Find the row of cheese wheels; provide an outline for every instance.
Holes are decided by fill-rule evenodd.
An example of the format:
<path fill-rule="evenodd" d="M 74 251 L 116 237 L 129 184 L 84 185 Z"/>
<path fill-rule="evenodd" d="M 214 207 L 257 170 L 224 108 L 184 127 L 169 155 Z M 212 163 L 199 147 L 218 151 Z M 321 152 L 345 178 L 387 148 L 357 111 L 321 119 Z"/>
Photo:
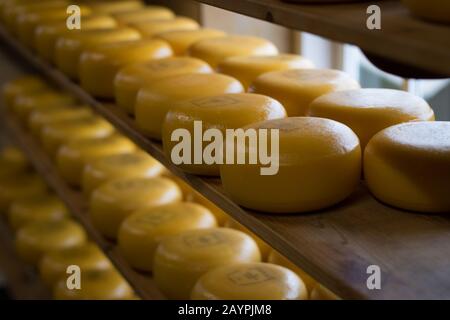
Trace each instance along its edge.
<path fill-rule="evenodd" d="M 141 271 L 154 272 L 156 282 L 166 296 L 170 298 L 189 298 L 196 283 L 205 277 L 206 285 L 197 285 L 191 296 L 197 299 L 215 298 L 230 299 L 304 299 L 309 297 L 316 299 L 336 298 L 335 296 L 241 225 L 232 219 L 176 177 L 168 177 L 162 165 L 110 128 L 106 133 L 102 132 L 109 126 L 85 107 L 73 105 L 74 101 L 68 100 L 66 95 L 54 91 L 44 100 L 41 93 L 33 91 L 31 84 L 40 82 L 36 78 L 26 77 L 10 83 L 3 88 L 5 102 L 10 103 L 9 108 L 41 143 L 43 147 L 55 161 L 61 176 L 74 187 L 82 187 L 84 193 L 89 200 L 90 216 L 95 227 L 107 238 L 117 240 L 120 251 L 131 266 Z M 66 236 L 65 230 L 81 229 L 67 222 L 66 213 L 55 214 L 56 209 L 41 193 L 44 188 L 41 180 L 35 176 L 21 177 L 19 170 L 10 170 L 11 165 L 4 162 L 5 180 L 0 191 L 0 198 L 3 210 L 7 211 L 12 227 L 19 230 L 17 240 L 20 255 L 28 262 L 43 264 L 45 253 L 56 246 L 70 246 L 85 242 L 84 232 L 75 232 L 74 236 Z M 64 290 L 68 298 L 94 298 L 105 297 L 98 293 L 81 292 Z M 63 254 L 69 260 L 89 249 L 72 249 Z M 65 283 L 62 279 L 55 290 L 55 297 L 62 298 L 61 291 Z M 21 223 L 15 222 L 17 207 L 22 213 Z M 174 270 L 174 261 L 165 261 L 175 255 L 179 264 Z M 169 249 L 160 247 L 174 237 Z M 86 267 L 78 258 L 73 258 L 73 264 L 80 264 Z M 226 280 L 229 273 L 236 274 L 236 279 Z M 254 278 L 259 279 L 251 287 L 247 282 Z M 248 291 L 235 290 L 237 286 L 245 286 Z M 19 103 L 25 95 L 30 103 Z M 39 198 L 27 199 L 35 192 Z M 10 181 L 16 181 L 16 187 L 11 188 Z M 262 290 L 266 284 L 272 290 Z M 120 298 L 110 294 L 107 298 Z M 23 108 L 16 105 L 28 105 Z"/>

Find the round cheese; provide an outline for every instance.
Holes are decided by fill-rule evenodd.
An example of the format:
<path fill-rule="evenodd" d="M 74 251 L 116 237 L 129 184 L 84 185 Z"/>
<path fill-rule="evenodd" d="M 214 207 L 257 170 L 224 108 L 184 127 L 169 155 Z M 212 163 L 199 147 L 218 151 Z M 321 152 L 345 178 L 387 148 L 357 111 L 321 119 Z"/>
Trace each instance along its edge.
<path fill-rule="evenodd" d="M 130 25 L 139 31 L 145 38 L 152 37 L 160 33 L 171 31 L 188 30 L 195 30 L 199 28 L 199 24 L 194 20 L 190 18 L 184 17 L 176 17 L 172 19 L 154 20 L 132 23 Z"/>
<path fill-rule="evenodd" d="M 150 208 L 181 201 L 182 197 L 181 191 L 175 182 L 163 177 L 157 177 L 153 178 L 125 178 L 104 183 L 93 192 L 90 198 L 90 216 L 95 227 L 105 236 L 109 238 L 116 238 L 120 225 L 125 218 L 137 210 L 144 208 Z"/>
<path fill-rule="evenodd" d="M 235 263 L 254 262 L 258 262 L 262 259 L 257 245 L 251 237 L 239 231 L 226 228 L 211 228 L 209 229 L 202 229 L 185 231 L 176 235 L 163 239 L 157 248 L 154 259 L 153 272 L 155 282 L 164 295 L 170 299 L 184 300 L 189 299 L 192 290 L 195 284 L 200 277 L 207 272 L 215 268 L 226 265 Z"/>
<path fill-rule="evenodd" d="M 165 7 L 154 5 L 149 5 L 142 8 L 138 9 L 119 12 L 113 14 L 114 18 L 122 24 L 127 24 L 146 21 L 149 20 L 154 20 L 156 19 L 161 20 L 166 19 L 170 19 L 174 18 L 174 13 L 169 9 Z"/>
<path fill-rule="evenodd" d="M 143 2 L 139 0 L 117 0 L 115 1 L 101 1 L 95 2 L 89 1 L 89 5 L 93 10 L 93 11 L 97 13 L 108 14 L 114 14 L 118 13 L 131 11 L 136 10 L 143 10 L 144 6 Z"/>
<path fill-rule="evenodd" d="M 78 223 L 68 219 L 62 219 L 64 220 L 39 222 L 30 223 L 19 229 L 16 235 L 15 243 L 18 255 L 25 261 L 32 264 L 37 264 L 43 255 L 51 251 L 61 249 L 74 247 L 82 244 L 86 242 L 87 236 L 83 228 Z"/>
<path fill-rule="evenodd" d="M 117 154 L 129 153 L 136 150 L 136 146 L 128 139 L 118 134 L 114 134 L 106 137 L 98 138 L 78 139 L 62 145 L 58 150 L 56 162 L 59 173 L 70 185 L 76 186 L 80 186 L 81 184 L 83 170 L 86 164 L 102 157 Z"/>
<path fill-rule="evenodd" d="M 261 38 L 248 36 L 242 36 L 232 35 L 234 36 L 229 36 L 202 40 L 195 43 L 189 48 L 189 54 L 205 61 L 210 64 L 213 68 L 217 68 L 220 63 L 228 57 L 239 56 L 262 55 L 274 55 L 278 54 L 278 50 L 274 44 L 267 40 Z"/>
<path fill-rule="evenodd" d="M 421 0 L 402 0 L 405 5 L 409 8 L 414 15 L 425 19 L 431 21 L 446 23 L 450 23 L 450 4 L 448 1 L 434 0 L 425 1 Z"/>
<path fill-rule="evenodd" d="M 224 189 L 236 203 L 248 208 L 271 213 L 294 213 L 314 211 L 331 206 L 347 198 L 354 190 L 359 182 L 361 173 L 361 150 L 358 138 L 352 130 L 345 125 L 329 119 L 301 117 L 293 117 L 284 119 L 267 121 L 248 126 L 243 129 L 268 130 L 267 135 L 272 136 L 271 130 L 276 129 L 279 135 L 278 143 L 279 147 L 278 157 L 272 155 L 272 159 L 277 157 L 280 162 L 271 164 L 272 169 L 279 169 L 263 176 L 261 169 L 269 165 L 262 166 L 258 159 L 258 164 L 227 164 L 221 165 L 220 172 Z M 243 156 L 247 159 L 251 157 L 256 157 L 257 148 L 245 148 Z"/>
<path fill-rule="evenodd" d="M 23 76 L 15 80 L 8 82 L 2 86 L 2 93 L 4 102 L 6 107 L 12 109 L 15 100 L 18 96 L 25 95 L 34 94 L 40 91 L 48 90 L 48 86 L 42 79 L 35 76 Z"/>
<path fill-rule="evenodd" d="M 175 55 L 186 55 L 189 47 L 196 42 L 205 39 L 215 38 L 218 37 L 222 37 L 226 35 L 226 33 L 222 31 L 214 29 L 206 29 L 190 30 L 179 30 L 164 32 L 156 35 L 156 37 L 166 41 L 170 44 L 173 50 Z"/>
<path fill-rule="evenodd" d="M 328 289 L 323 286 L 319 284 L 317 284 L 312 290 L 310 299 L 313 300 L 341 300 L 339 297 Z"/>
<path fill-rule="evenodd" d="M 148 85 L 139 90 L 136 100 L 135 108 L 136 124 L 143 134 L 156 139 L 161 139 L 162 124 L 168 111 L 178 102 L 189 99 L 206 97 L 214 95 L 229 93 L 239 93 L 243 92 L 243 86 L 235 79 L 226 75 L 216 74 L 195 74 L 186 74 L 164 78 Z"/>
<path fill-rule="evenodd" d="M 281 102 L 286 109 L 289 117 L 305 115 L 309 104 L 316 98 L 329 92 L 354 89 L 359 89 L 359 84 L 345 73 L 337 70 L 319 69 L 295 69 L 289 70 L 275 71 L 264 74 L 255 79 L 250 88 L 251 92 L 265 94 L 274 98 Z"/>
<path fill-rule="evenodd" d="M 1 149 L 0 154 L 0 179 L 9 177 L 23 173 L 29 168 L 29 163 L 24 154 L 16 147 L 9 146 Z"/>
<path fill-rule="evenodd" d="M 196 283 L 192 291 L 191 296 L 191 300 L 306 300 L 308 296 L 306 288 L 301 279 L 293 272 L 288 269 L 273 264 L 253 262 L 255 263 L 240 263 L 219 267 L 208 272 L 201 277 Z"/>
<path fill-rule="evenodd" d="M 67 208 L 59 198 L 53 195 L 45 196 L 41 195 L 18 199 L 11 203 L 8 212 L 8 219 L 11 226 L 14 230 L 16 230 L 30 223 L 37 222 L 43 222 L 61 220 L 68 217 L 69 213 Z"/>
<path fill-rule="evenodd" d="M 154 255 L 160 240 L 187 230 L 210 228 L 217 226 L 216 220 L 210 211 L 201 205 L 187 202 L 179 202 L 154 208 L 140 210 L 125 219 L 121 225 L 118 235 L 118 241 L 119 247 L 125 258 L 130 264 L 134 268 L 145 271 L 152 271 Z"/>
<path fill-rule="evenodd" d="M 450 188 L 450 122 L 443 122 L 439 121 L 433 122 L 423 121 L 425 122 L 413 122 L 401 124 L 387 128 L 375 135 L 367 145 L 364 155 L 364 173 L 367 184 L 370 190 L 379 200 L 390 205 L 404 209 L 429 213 L 434 212 L 450 212 L 449 192 Z"/>
<path fill-rule="evenodd" d="M 420 120 L 434 120 L 434 113 L 426 101 L 419 97 L 404 91 L 385 89 L 357 89 L 329 93 L 322 96 L 313 101 L 310 105 L 307 114 L 312 116 L 332 119 L 345 124 L 351 128 L 358 136 L 363 150 L 373 135 L 381 130 L 399 123 Z"/>
<path fill-rule="evenodd" d="M 104 45 L 100 47 L 88 49 L 81 54 L 79 66 L 79 77 L 81 86 L 88 92 L 96 97 L 105 98 L 114 98 L 114 78 L 121 67 L 131 63 L 135 63 L 168 57 L 172 55 L 172 50 L 168 43 L 162 40 L 142 39 L 144 40 L 128 41 L 120 42 Z"/>
<path fill-rule="evenodd" d="M 139 32 L 131 28 L 127 28 L 123 28 L 83 30 L 64 34 L 59 37 L 55 46 L 55 63 L 60 70 L 73 79 L 78 79 L 79 73 L 79 63 L 80 57 L 83 51 L 90 48 L 116 42 L 137 40 L 141 38 Z"/>
<path fill-rule="evenodd" d="M 92 191 L 104 183 L 111 180 L 128 177 L 131 178 L 150 178 L 155 177 L 163 173 L 165 169 L 163 165 L 155 159 L 142 151 L 137 152 L 111 155 L 102 157 L 94 161 L 88 162 L 84 168 L 82 176 L 82 189 L 86 195 L 90 195 Z"/>
<path fill-rule="evenodd" d="M 59 280 L 64 278 L 65 279 L 69 276 L 66 272 L 68 267 L 72 265 L 76 265 L 80 268 L 82 280 L 83 278 L 83 273 L 93 270 L 107 270 L 113 268 L 110 262 L 98 247 L 98 246 L 92 243 L 86 243 L 75 247 L 52 251 L 44 255 L 39 264 L 39 270 L 41 277 L 48 286 L 54 285 Z"/>
<path fill-rule="evenodd" d="M 134 110 L 137 93 L 142 86 L 161 79 L 172 76 L 193 73 L 211 73 L 212 71 L 208 64 L 198 59 L 186 57 L 173 57 L 169 58 L 154 60 L 144 63 L 133 64 L 122 68 L 117 74 L 114 81 L 114 88 L 116 103 L 130 114 L 134 114 Z"/>
<path fill-rule="evenodd" d="M 272 98 L 258 94 L 243 93 L 239 94 L 230 94 L 216 95 L 186 100 L 177 104 L 168 111 L 163 123 L 162 134 L 163 148 L 166 156 L 186 172 L 203 175 L 219 175 L 219 163 L 225 162 L 228 157 L 227 146 L 219 143 L 218 148 L 220 152 L 211 152 L 211 142 L 205 141 L 200 151 L 203 159 L 201 164 L 196 164 L 194 160 L 195 141 L 203 138 L 198 136 L 198 125 L 201 120 L 202 133 L 209 129 L 214 128 L 222 135 L 223 140 L 227 139 L 226 129 L 237 129 L 253 123 L 268 120 L 286 118 L 286 112 L 282 105 Z M 184 130 L 190 135 L 190 141 L 185 142 L 185 137 L 172 138 L 175 131 Z M 185 145 L 189 145 L 193 152 L 186 154 Z"/>

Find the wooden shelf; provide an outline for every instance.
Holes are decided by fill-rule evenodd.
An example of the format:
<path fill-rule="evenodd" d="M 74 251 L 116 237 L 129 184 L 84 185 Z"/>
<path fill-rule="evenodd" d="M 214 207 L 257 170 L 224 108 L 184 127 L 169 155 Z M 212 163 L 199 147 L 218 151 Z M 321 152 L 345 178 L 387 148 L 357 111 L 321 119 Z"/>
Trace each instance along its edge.
<path fill-rule="evenodd" d="M 43 75 L 62 88 L 76 96 L 81 101 L 90 105 L 138 145 L 164 164 L 170 170 L 185 181 L 227 213 L 262 238 L 274 248 L 282 253 L 321 283 L 345 299 L 450 299 L 450 222 L 447 217 L 410 213 L 394 209 L 377 202 L 367 191 L 363 184 L 349 199 L 339 205 L 324 211 L 300 215 L 269 215 L 245 210 L 237 205 L 226 195 L 217 179 L 207 179 L 183 173 L 166 159 L 160 145 L 146 138 L 135 128 L 134 121 L 111 103 L 103 103 L 94 99 L 60 72 L 40 60 L 0 29 L 0 37 L 14 52 L 15 56 L 22 57 Z M 382 272 L 382 290 L 368 290 L 366 283 L 368 276 L 366 270 L 369 265 L 378 265 Z M 63 198 L 71 199 L 73 192 L 65 187 L 47 163 L 41 171 L 47 174 L 48 179 Z M 95 234 L 79 207 L 79 197 L 73 195 L 73 200 L 68 201 L 84 220 L 91 233 Z M 114 251 L 98 237 L 93 237 L 111 255 Z M 36 156 L 36 162 L 42 163 L 43 155 Z M 24 141 L 22 145 L 29 146 L 31 142 Z"/>
<path fill-rule="evenodd" d="M 340 4 L 301 4 L 289 3 L 278 0 L 199 0 L 199 2 L 270 22 L 290 28 L 315 34 L 332 40 L 356 45 L 365 51 L 376 57 L 377 61 L 382 60 L 380 65 L 387 65 L 386 60 L 401 63 L 392 72 L 399 72 L 409 73 L 410 69 L 414 67 L 417 77 L 450 77 L 450 27 L 445 25 L 426 22 L 412 16 L 407 9 L 398 1 L 390 0 Z M 366 26 L 367 15 L 366 10 L 372 3 L 381 7 L 382 30 L 369 30 Z"/>

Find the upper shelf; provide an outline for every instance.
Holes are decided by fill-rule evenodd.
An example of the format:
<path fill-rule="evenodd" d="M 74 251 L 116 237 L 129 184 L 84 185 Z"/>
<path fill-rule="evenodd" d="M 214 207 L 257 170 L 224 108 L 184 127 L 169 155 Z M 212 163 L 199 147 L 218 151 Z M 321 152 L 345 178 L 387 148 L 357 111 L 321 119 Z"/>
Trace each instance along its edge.
<path fill-rule="evenodd" d="M 389 61 L 400 63 L 392 69 L 392 73 L 410 73 L 417 74 L 417 77 L 450 77 L 450 26 L 426 22 L 411 16 L 407 8 L 398 1 L 387 0 L 341 4 L 297 4 L 287 3 L 280 0 L 199 0 L 199 2 L 263 20 L 301 31 L 309 32 L 333 40 L 356 45 L 382 65 L 392 65 Z M 366 27 L 367 13 L 368 6 L 373 4 L 380 6 L 381 10 L 381 30 L 370 30 Z M 415 69 L 412 73 L 411 68 Z"/>

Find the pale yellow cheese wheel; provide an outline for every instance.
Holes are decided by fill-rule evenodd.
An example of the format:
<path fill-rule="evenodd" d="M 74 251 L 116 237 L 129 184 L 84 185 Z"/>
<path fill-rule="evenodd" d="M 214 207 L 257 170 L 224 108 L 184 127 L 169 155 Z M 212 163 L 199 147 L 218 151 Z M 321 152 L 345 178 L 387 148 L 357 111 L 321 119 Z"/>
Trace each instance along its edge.
<path fill-rule="evenodd" d="M 321 284 L 317 284 L 312 290 L 310 299 L 313 300 L 342 300 L 338 296 L 322 285 Z"/>
<path fill-rule="evenodd" d="M 164 166 L 154 158 L 142 151 L 137 151 L 139 152 L 116 154 L 102 157 L 94 161 L 90 161 L 85 165 L 82 176 L 82 187 L 83 191 L 86 195 L 90 195 L 92 191 L 104 183 L 111 180 L 128 177 L 152 178 L 162 174 L 165 170 Z"/>
<path fill-rule="evenodd" d="M 332 119 L 345 124 L 351 128 L 359 137 L 362 148 L 365 147 L 374 134 L 386 128 L 404 122 L 426 120 L 434 120 L 434 113 L 427 102 L 423 99 L 410 93 L 398 90 L 384 89 L 357 89 L 329 93 L 322 96 L 313 101 L 309 106 L 307 114 L 312 116 Z"/>
<path fill-rule="evenodd" d="M 176 18 L 170 19 L 154 20 L 138 22 L 134 23 L 130 23 L 130 27 L 131 26 L 135 28 L 145 37 L 153 37 L 158 34 L 165 32 L 178 30 L 195 30 L 199 28 L 199 24 L 194 20 L 190 18 L 186 17 L 177 16 Z"/>
<path fill-rule="evenodd" d="M 117 74 L 114 81 L 114 87 L 116 103 L 130 114 L 134 114 L 134 108 L 138 91 L 143 86 L 159 80 L 163 78 L 178 75 L 193 73 L 211 73 L 212 71 L 208 64 L 198 59 L 187 57 L 172 57 L 169 58 L 154 60 L 144 63 L 133 64 L 122 68 Z"/>
<path fill-rule="evenodd" d="M 202 131 L 212 128 L 218 129 L 225 140 L 226 134 L 226 129 L 237 129 L 253 123 L 268 120 L 286 118 L 286 111 L 280 103 L 269 97 L 257 94 L 245 93 L 234 94 L 211 95 L 204 97 L 191 99 L 181 102 L 169 109 L 163 123 L 162 132 L 163 149 L 168 158 L 186 172 L 203 175 L 219 175 L 219 164 L 221 160 L 205 155 L 210 143 L 205 141 L 200 152 L 203 157 L 202 164 L 194 163 L 195 140 L 203 137 L 196 137 L 196 126 L 201 120 Z M 174 138 L 173 134 L 180 130 L 184 130 L 190 134 L 190 142 L 184 138 Z M 226 161 L 226 147 L 219 145 L 218 149 L 223 150 L 223 161 Z M 190 147 L 192 152 L 186 152 L 186 146 Z M 207 163 L 216 159 L 216 163 Z M 222 152 L 216 152 L 215 155 L 220 155 Z"/>
<path fill-rule="evenodd" d="M 127 138 L 118 134 L 114 134 L 106 137 L 97 138 L 79 139 L 61 145 L 58 151 L 56 161 L 57 168 L 62 178 L 66 180 L 69 184 L 77 187 L 81 186 L 82 175 L 85 165 L 102 157 L 117 154 L 121 154 L 134 152 L 136 149 L 136 145 Z"/>
<path fill-rule="evenodd" d="M 52 251 L 45 254 L 40 261 L 39 266 L 40 275 L 44 282 L 49 286 L 54 285 L 58 280 L 65 279 L 70 275 L 66 273 L 68 267 L 72 265 L 77 265 L 80 269 L 82 278 L 84 272 L 88 272 L 92 270 L 107 270 L 113 268 L 110 262 L 96 244 L 88 242 L 79 246 Z"/>
<path fill-rule="evenodd" d="M 364 157 L 364 171 L 365 179 L 370 190 L 376 198 L 387 204 L 403 209 L 428 213 L 437 212 L 450 213 L 450 122 L 438 121 L 433 122 L 425 121 L 405 123 L 387 128 L 375 135 L 370 141 L 365 150 Z"/>
<path fill-rule="evenodd" d="M 166 19 L 170 19 L 174 18 L 174 13 L 168 8 L 161 6 L 153 5 L 149 5 L 142 8 L 113 13 L 113 17 L 118 21 L 123 24 L 127 24 L 139 22 L 143 21 L 159 19 L 159 20 Z"/>
<path fill-rule="evenodd" d="M 448 1 L 436 0 L 430 0 L 426 1 L 420 0 L 401 0 L 411 11 L 415 16 L 423 18 L 427 20 L 432 21 L 450 24 L 450 4 Z"/>
<path fill-rule="evenodd" d="M 21 150 L 13 146 L 8 146 L 0 149 L 0 180 L 9 177 L 16 175 L 21 174 L 28 170 L 30 165 L 29 162 Z"/>
<path fill-rule="evenodd" d="M 182 200 L 182 193 L 176 183 L 167 178 L 159 177 L 153 178 L 124 178 L 110 181 L 103 184 L 92 193 L 90 199 L 90 216 L 95 227 L 105 236 L 109 238 L 116 238 L 120 225 L 126 217 L 130 215 L 137 210 L 144 208 L 150 208 L 164 205 L 176 202 Z"/>
<path fill-rule="evenodd" d="M 25 94 L 29 94 L 36 93 L 43 90 L 48 90 L 48 86 L 45 81 L 38 77 L 31 75 L 23 76 L 19 78 L 8 82 L 2 86 L 2 94 L 4 103 L 6 107 L 12 109 L 15 99 L 19 96 Z"/>
<path fill-rule="evenodd" d="M 266 263 L 255 262 L 253 263 L 240 263 L 228 265 L 216 268 L 203 275 L 196 283 L 191 293 L 191 300 L 306 300 L 308 297 L 308 293 L 303 282 L 295 273 L 288 269 L 277 265 Z"/>
<path fill-rule="evenodd" d="M 45 221 L 30 223 L 19 229 L 16 235 L 15 244 L 18 255 L 25 261 L 32 264 L 37 264 L 44 254 L 56 250 L 78 246 L 86 242 L 87 236 L 81 225 L 69 219 L 63 219 L 56 221 Z"/>
<path fill-rule="evenodd" d="M 193 44 L 189 49 L 189 54 L 205 61 L 210 64 L 213 68 L 217 68 L 219 64 L 228 57 L 239 56 L 262 55 L 274 55 L 278 54 L 278 50 L 274 44 L 269 41 L 262 38 L 247 36 L 230 35 L 230 36 L 208 39 L 201 40 Z"/>
<path fill-rule="evenodd" d="M 144 3 L 139 0 L 118 0 L 116 1 L 101 1 L 95 2 L 89 1 L 90 6 L 95 12 L 105 14 L 113 14 L 135 10 L 142 10 L 144 7 Z"/>
<path fill-rule="evenodd" d="M 53 195 L 39 195 L 30 197 L 17 199 L 11 203 L 8 212 L 8 220 L 12 229 L 16 230 L 30 223 L 43 221 L 42 222 L 61 220 L 68 217 L 69 213 L 67 208 L 63 202 L 57 197 Z"/>
<path fill-rule="evenodd" d="M 359 89 L 359 84 L 347 74 L 341 71 L 325 69 L 295 69 L 291 70 L 274 71 L 264 74 L 255 79 L 250 88 L 250 91 L 257 93 L 265 94 L 274 98 L 281 102 L 286 109 L 289 116 L 304 116 L 310 103 L 320 96 L 330 92 L 344 90 Z"/>
<path fill-rule="evenodd" d="M 80 56 L 84 50 L 109 43 L 125 41 L 139 40 L 141 36 L 137 30 L 131 28 L 121 27 L 122 28 L 104 29 L 99 29 L 83 30 L 64 34 L 59 37 L 55 45 L 55 64 L 60 70 L 73 79 L 78 79 L 79 73 L 79 64 Z"/>
<path fill-rule="evenodd" d="M 159 207 L 143 209 L 137 211 L 123 221 L 119 230 L 118 237 L 118 245 L 124 257 L 130 264 L 134 268 L 145 271 L 152 271 L 153 265 L 153 260 L 156 249 L 161 240 L 169 236 L 175 235 L 181 232 L 189 230 L 211 228 L 217 226 L 215 218 L 211 212 L 206 208 L 198 204 L 186 202 L 179 202 Z"/>
<path fill-rule="evenodd" d="M 249 125 L 244 129 L 277 129 L 279 133 L 279 163 L 272 163 L 273 172 L 263 175 L 261 169 L 266 166 L 259 164 L 225 164 L 220 167 L 222 184 L 225 190 L 235 202 L 245 207 L 260 211 L 274 213 L 296 213 L 314 211 L 331 206 L 347 198 L 354 190 L 359 183 L 361 172 L 361 150 L 357 136 L 352 130 L 343 124 L 328 119 L 308 117 L 294 117 L 278 120 L 272 120 Z M 249 159 L 249 152 L 257 152 L 256 148 L 244 150 L 244 156 Z"/>
<path fill-rule="evenodd" d="M 81 86 L 89 93 L 96 97 L 103 98 L 114 98 L 114 79 L 120 68 L 129 64 L 164 58 L 168 57 L 172 55 L 172 50 L 168 43 L 162 40 L 150 39 L 142 39 L 134 41 L 126 41 L 108 44 L 95 48 L 85 50 L 81 55 L 79 65 L 79 77 Z"/>

